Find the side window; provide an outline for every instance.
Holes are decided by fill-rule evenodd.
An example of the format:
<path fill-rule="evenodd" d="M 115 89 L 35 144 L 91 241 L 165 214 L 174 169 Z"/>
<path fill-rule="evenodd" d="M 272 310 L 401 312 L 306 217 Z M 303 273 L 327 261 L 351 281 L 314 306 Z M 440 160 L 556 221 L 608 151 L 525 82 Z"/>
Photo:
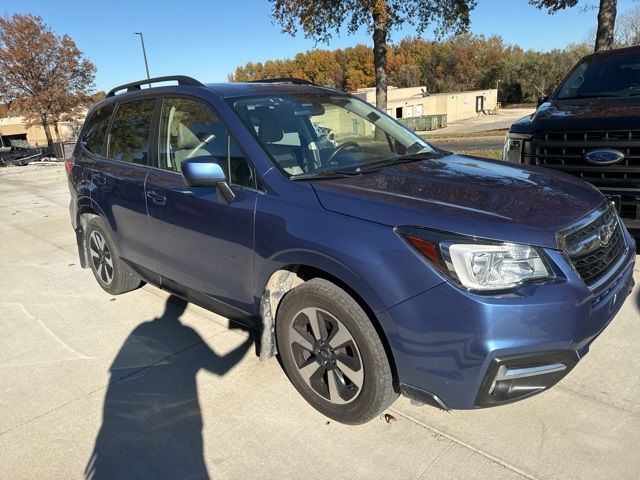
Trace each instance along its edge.
<path fill-rule="evenodd" d="M 109 136 L 108 157 L 117 160 L 144 165 L 148 165 L 149 137 L 152 117 L 155 105 L 155 99 L 120 104 L 116 112 L 115 117 Z"/>
<path fill-rule="evenodd" d="M 222 167 L 226 169 L 227 147 L 226 129 L 213 109 L 205 104 L 197 101 L 181 98 L 166 98 L 163 103 L 161 118 L 160 137 L 159 168 L 180 172 L 180 165 L 184 160 L 206 156 L 214 156 L 221 160 Z"/>
<path fill-rule="evenodd" d="M 102 152 L 107 129 L 113 112 L 113 105 L 108 105 L 95 110 L 90 118 L 86 121 L 81 140 L 82 145 L 90 152 L 96 155 L 102 155 Z"/>
<path fill-rule="evenodd" d="M 231 184 L 255 188 L 255 184 L 253 171 L 237 144 L 228 133 L 225 126 L 213 108 L 199 101 L 182 98 L 166 98 L 163 103 L 161 118 L 159 154 L 159 167 L 168 170 L 180 172 L 180 166 L 183 161 L 204 156 L 213 156 L 218 159 L 225 172 Z"/>

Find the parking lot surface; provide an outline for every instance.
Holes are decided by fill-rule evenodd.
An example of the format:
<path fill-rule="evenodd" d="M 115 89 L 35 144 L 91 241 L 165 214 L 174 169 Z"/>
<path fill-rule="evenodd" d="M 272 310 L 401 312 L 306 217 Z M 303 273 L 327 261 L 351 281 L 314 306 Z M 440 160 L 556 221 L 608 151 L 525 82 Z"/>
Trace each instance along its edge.
<path fill-rule="evenodd" d="M 193 305 L 185 307 L 151 285 L 115 298 L 100 290 L 90 271 L 79 268 L 74 237 L 68 216 L 68 192 L 64 168 L 60 165 L 0 168 L 0 479 L 144 478 L 375 479 L 637 479 L 640 469 L 640 322 L 638 286 L 616 318 L 570 375 L 551 390 L 528 400 L 487 410 L 443 412 L 428 406 L 414 406 L 402 397 L 388 412 L 396 421 L 375 420 L 361 427 L 348 427 L 328 420 L 310 407 L 291 386 L 275 358 L 262 364 L 256 357 L 247 331 L 229 327 L 227 320 Z"/>

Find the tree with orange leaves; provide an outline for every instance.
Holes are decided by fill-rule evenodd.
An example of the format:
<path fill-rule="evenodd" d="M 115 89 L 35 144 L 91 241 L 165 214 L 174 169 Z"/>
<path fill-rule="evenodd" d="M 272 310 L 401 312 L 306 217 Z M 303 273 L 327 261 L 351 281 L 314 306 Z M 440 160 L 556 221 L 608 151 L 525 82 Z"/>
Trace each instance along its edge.
<path fill-rule="evenodd" d="M 71 112 L 88 101 L 92 90 L 96 70 L 94 64 L 84 57 L 74 42 L 68 35 L 58 36 L 46 25 L 41 17 L 27 14 L 15 14 L 10 17 L 0 17 L 0 102 L 9 104 L 11 111 L 23 116 L 29 124 L 41 124 L 45 132 L 48 144 L 52 145 L 51 125 L 57 128 L 57 124 L 65 112 Z"/>
<path fill-rule="evenodd" d="M 448 31 L 461 32 L 466 30 L 470 21 L 470 12 L 475 6 L 477 0 L 270 0 L 273 6 L 272 16 L 282 27 L 283 31 L 293 35 L 301 28 L 306 36 L 320 42 L 328 42 L 333 32 L 340 32 L 341 27 L 346 24 L 349 33 L 355 33 L 361 26 L 366 28 L 372 33 L 376 92 L 376 105 L 382 109 L 386 109 L 387 97 L 387 48 L 391 31 L 395 28 L 405 24 L 415 25 L 418 32 L 424 31 L 427 27 L 435 25 L 437 34 L 442 34 Z M 415 76 L 415 71 L 406 71 L 409 77 Z"/>

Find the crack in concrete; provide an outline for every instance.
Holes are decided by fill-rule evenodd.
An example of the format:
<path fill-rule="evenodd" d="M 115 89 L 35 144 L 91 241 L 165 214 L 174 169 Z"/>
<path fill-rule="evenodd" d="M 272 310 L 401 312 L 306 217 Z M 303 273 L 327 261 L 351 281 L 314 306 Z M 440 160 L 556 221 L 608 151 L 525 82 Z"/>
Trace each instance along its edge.
<path fill-rule="evenodd" d="M 463 447 L 476 453 L 501 466 L 529 480 L 543 480 L 540 478 L 528 473 L 521 469 L 511 464 L 505 460 L 490 453 L 482 450 L 468 443 L 427 424 L 416 418 L 393 407 L 389 409 L 398 415 L 403 417 L 409 421 L 414 423 Z"/>
<path fill-rule="evenodd" d="M 560 390 L 564 390 L 572 393 L 583 398 L 588 399 L 594 402 L 605 405 L 614 409 L 622 411 L 630 415 L 640 419 L 640 413 L 628 409 L 622 406 L 607 402 L 601 399 L 573 389 L 567 386 L 563 385 L 556 385 L 552 388 Z"/>

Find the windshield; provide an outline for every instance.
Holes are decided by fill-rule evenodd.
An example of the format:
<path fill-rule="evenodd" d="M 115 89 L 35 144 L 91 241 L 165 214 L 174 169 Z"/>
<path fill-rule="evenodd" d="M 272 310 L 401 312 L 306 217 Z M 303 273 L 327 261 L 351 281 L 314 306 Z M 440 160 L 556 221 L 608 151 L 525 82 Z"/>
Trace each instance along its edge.
<path fill-rule="evenodd" d="M 278 167 L 288 176 L 307 175 L 351 170 L 356 171 L 361 167 L 382 162 L 392 162 L 408 155 L 432 153 L 433 149 L 423 140 L 365 102 L 339 94 L 307 93 L 301 94 L 273 95 L 236 99 L 231 102 L 233 107 L 246 126 L 251 130 Z"/>
<path fill-rule="evenodd" d="M 626 96 L 640 94 L 640 53 L 627 53 L 608 56 L 600 56 L 592 58 L 582 63 L 573 71 L 559 88 L 556 98 L 560 100 L 574 98 L 591 98 L 613 96 Z"/>

